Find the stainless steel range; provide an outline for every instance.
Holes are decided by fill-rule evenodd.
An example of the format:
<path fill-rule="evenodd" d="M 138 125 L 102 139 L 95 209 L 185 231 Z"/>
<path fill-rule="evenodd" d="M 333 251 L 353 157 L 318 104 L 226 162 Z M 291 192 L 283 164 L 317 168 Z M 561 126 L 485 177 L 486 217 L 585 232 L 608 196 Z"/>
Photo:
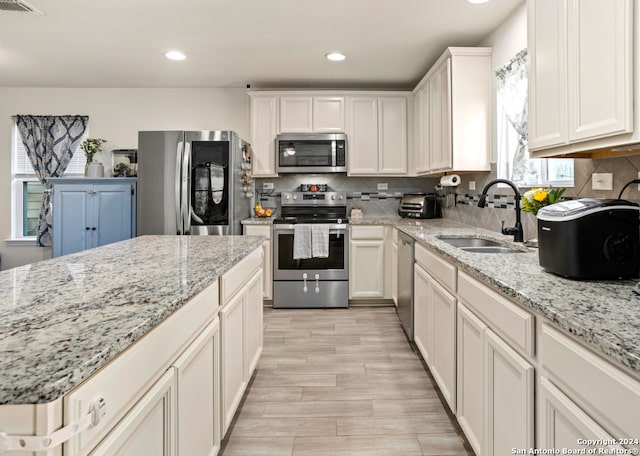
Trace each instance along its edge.
<path fill-rule="evenodd" d="M 300 191 L 281 193 L 281 217 L 274 220 L 274 241 L 273 308 L 327 308 L 348 307 L 349 288 L 348 283 L 349 275 L 347 201 L 346 192 L 335 192 L 323 185 L 301 186 Z M 308 258 L 301 258 L 293 252 L 296 248 L 296 237 L 304 233 L 305 226 L 296 225 L 316 225 L 317 231 L 328 233 L 328 241 L 324 237 L 326 251 L 320 255 L 313 255 Z M 301 191 L 309 188 L 317 191 Z"/>

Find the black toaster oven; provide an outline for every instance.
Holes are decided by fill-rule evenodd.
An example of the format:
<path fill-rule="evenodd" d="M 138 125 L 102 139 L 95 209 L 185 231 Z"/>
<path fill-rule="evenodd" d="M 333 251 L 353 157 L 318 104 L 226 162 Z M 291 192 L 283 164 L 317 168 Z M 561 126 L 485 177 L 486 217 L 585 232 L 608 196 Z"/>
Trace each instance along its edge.
<path fill-rule="evenodd" d="M 401 217 L 410 218 L 430 219 L 435 218 L 441 218 L 442 216 L 441 204 L 439 199 L 436 194 L 414 193 L 406 194 L 402 197 L 398 211 L 398 213 Z"/>

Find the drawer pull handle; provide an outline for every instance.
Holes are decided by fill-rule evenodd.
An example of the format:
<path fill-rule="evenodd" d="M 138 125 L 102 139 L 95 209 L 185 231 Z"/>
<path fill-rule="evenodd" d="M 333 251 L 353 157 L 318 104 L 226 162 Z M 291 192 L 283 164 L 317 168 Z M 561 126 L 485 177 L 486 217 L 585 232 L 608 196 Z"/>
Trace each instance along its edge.
<path fill-rule="evenodd" d="M 36 436 L 17 436 L 0 433 L 0 454 L 11 451 L 27 452 L 42 451 L 48 450 L 62 444 L 81 432 L 91 427 L 97 426 L 106 415 L 106 403 L 103 397 L 99 397 L 92 403 L 88 413 L 81 418 L 78 422 L 68 425 L 48 435 Z"/>

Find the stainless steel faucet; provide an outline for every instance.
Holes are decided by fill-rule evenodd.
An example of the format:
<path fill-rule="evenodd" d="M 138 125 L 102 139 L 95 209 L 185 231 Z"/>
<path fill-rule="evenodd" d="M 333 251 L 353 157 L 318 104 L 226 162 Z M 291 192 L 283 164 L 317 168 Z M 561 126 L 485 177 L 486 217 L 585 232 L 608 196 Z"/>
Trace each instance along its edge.
<path fill-rule="evenodd" d="M 497 183 L 503 183 L 509 185 L 514 190 L 515 196 L 515 202 L 516 220 L 515 227 L 504 227 L 504 221 L 502 221 L 502 226 L 501 230 L 502 234 L 514 236 L 514 242 L 524 242 L 524 235 L 521 221 L 520 204 L 521 196 L 517 186 L 511 181 L 504 179 L 496 179 L 491 181 L 484 187 L 478 203 L 478 207 L 484 208 L 486 205 L 487 192 L 490 187 Z"/>

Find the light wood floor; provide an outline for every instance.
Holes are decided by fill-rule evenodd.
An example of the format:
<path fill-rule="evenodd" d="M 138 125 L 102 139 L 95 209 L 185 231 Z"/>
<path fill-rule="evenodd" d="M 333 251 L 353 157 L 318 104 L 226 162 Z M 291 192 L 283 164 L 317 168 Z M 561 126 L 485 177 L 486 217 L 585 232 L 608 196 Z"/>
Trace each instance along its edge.
<path fill-rule="evenodd" d="M 242 455 L 343 455 L 347 456 L 372 455 L 474 455 L 452 423 L 419 357 L 411 349 L 400 327 L 394 307 L 352 307 L 348 309 L 319 309 L 307 310 L 265 309 L 264 322 L 264 350 L 260 363 L 223 445 L 223 456 Z"/>

